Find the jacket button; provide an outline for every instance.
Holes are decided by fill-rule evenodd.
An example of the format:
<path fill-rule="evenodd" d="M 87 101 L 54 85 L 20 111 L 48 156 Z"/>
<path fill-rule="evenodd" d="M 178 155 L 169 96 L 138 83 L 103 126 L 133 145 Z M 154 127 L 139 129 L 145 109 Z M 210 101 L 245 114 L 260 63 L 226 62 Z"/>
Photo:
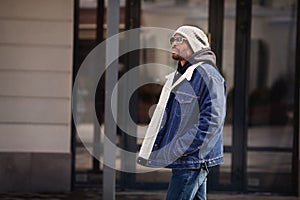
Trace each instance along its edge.
<path fill-rule="evenodd" d="M 157 145 L 159 144 L 154 144 L 155 147 L 159 146 Z"/>

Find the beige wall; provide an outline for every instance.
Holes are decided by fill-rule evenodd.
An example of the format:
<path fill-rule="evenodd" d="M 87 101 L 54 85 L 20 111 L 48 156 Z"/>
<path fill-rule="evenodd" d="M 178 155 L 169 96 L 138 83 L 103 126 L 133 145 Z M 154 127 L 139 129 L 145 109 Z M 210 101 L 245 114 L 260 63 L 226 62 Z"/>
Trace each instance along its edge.
<path fill-rule="evenodd" d="M 73 0 L 0 0 L 0 37 L 0 152 L 34 152 L 57 153 L 70 153 L 71 102 L 72 72 L 73 30 Z"/>

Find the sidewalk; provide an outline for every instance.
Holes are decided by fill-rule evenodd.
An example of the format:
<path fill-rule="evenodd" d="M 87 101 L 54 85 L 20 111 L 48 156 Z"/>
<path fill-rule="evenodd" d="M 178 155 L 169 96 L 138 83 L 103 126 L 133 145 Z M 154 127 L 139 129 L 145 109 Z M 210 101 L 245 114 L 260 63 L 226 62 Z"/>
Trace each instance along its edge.
<path fill-rule="evenodd" d="M 3 200 L 101 200 L 102 196 L 101 192 L 95 191 L 85 190 L 87 191 L 76 191 L 68 193 L 56 194 L 0 194 L 0 199 Z M 237 194 L 219 193 L 214 194 L 208 194 L 208 200 L 300 200 L 300 197 L 282 196 L 261 195 L 255 194 Z M 116 200 L 165 200 L 165 191 L 131 191 L 129 192 L 116 192 Z"/>

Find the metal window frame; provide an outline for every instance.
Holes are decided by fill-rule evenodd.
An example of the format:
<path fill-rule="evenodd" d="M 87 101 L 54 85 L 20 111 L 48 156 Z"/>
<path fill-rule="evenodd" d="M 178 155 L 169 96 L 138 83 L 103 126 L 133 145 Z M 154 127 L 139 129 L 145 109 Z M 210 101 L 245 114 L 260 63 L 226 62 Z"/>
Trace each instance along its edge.
<path fill-rule="evenodd" d="M 299 89 L 300 81 L 300 57 L 296 55 L 300 55 L 300 0 L 298 0 L 297 3 L 297 28 L 296 39 L 295 68 L 295 78 L 294 99 L 294 127 L 293 148 L 293 161 L 292 166 L 293 186 L 294 186 L 293 190 L 295 191 L 295 195 L 300 196 L 300 191 L 299 184 L 300 180 L 299 173 L 299 136 L 300 132 L 299 127 L 299 123 L 300 101 L 300 93 Z"/>
<path fill-rule="evenodd" d="M 251 30 L 252 8 L 252 0 L 236 0 L 236 24 L 235 47 L 235 65 L 234 83 L 235 87 L 234 92 L 233 115 L 233 138 L 232 148 L 233 152 L 232 157 L 232 177 L 233 189 L 237 191 L 246 191 L 246 181 L 247 173 L 246 175 L 247 163 L 247 137 L 248 121 L 247 117 L 248 109 L 248 93 L 250 58 L 250 44 Z"/>
<path fill-rule="evenodd" d="M 74 84 L 76 75 L 78 71 L 79 67 L 78 60 L 79 50 L 78 46 L 79 30 L 79 0 L 74 0 L 74 8 L 73 6 L 74 12 L 73 16 L 74 18 L 74 22 L 73 26 L 74 30 L 73 43 L 73 67 L 72 74 L 73 72 L 72 89 Z M 72 192 L 75 188 L 76 176 L 75 172 L 76 150 L 76 128 L 73 120 L 73 116 L 71 116 L 71 165 L 71 181 L 70 179 Z M 76 99 L 72 99 L 74 100 L 72 101 L 76 103 Z M 77 95 L 72 95 L 75 96 Z"/>
<path fill-rule="evenodd" d="M 211 48 L 214 52 L 216 55 L 216 64 L 222 74 L 222 62 L 223 52 L 222 54 L 223 48 L 223 40 L 224 12 L 224 0 L 209 0 L 209 12 L 208 16 L 209 16 L 208 22 L 209 28 L 209 32 L 211 43 Z M 219 184 L 220 174 L 220 168 L 221 167 L 217 166 L 213 168 L 212 167 L 208 176 L 208 190 L 213 190 L 217 185 L 219 189 L 220 188 Z"/>
<path fill-rule="evenodd" d="M 125 31 L 132 29 L 139 28 L 141 21 L 141 0 L 126 0 L 125 7 Z M 120 185 L 121 189 L 136 188 L 136 174 L 133 173 L 121 172 L 120 177 Z M 125 133 L 121 130 L 120 130 L 122 137 L 122 148 L 127 151 L 133 152 L 137 152 L 137 138 L 132 136 Z M 132 52 L 128 52 L 124 57 L 124 64 L 125 68 L 124 73 L 125 73 L 139 64 L 139 49 Z M 132 119 L 137 122 L 138 112 L 137 114 L 138 107 L 137 109 L 138 101 L 138 93 L 136 92 L 130 97 L 131 103 L 129 107 Z M 132 42 L 137 44 L 135 45 L 139 45 L 139 40 L 136 39 L 139 38 L 139 35 L 134 35 L 136 36 L 129 35 L 128 38 L 126 36 L 126 45 L 130 44 L 132 40 L 135 40 Z M 121 91 L 123 97 L 129 95 L 126 93 L 122 93 Z M 128 116 L 124 115 L 119 117 L 125 118 Z M 135 83 L 127 83 L 128 86 Z M 125 164 L 126 160 L 121 163 Z M 136 126 L 131 128 L 136 129 Z M 134 79 L 130 81 L 135 81 Z M 131 163 L 126 163 L 129 164 Z"/>
<path fill-rule="evenodd" d="M 223 45 L 224 17 L 224 0 L 209 0 L 209 22 L 208 20 L 209 26 L 209 30 L 211 42 L 211 49 L 215 52 L 217 59 L 217 66 L 222 72 L 222 59 L 223 55 L 222 53 L 223 49 Z"/>

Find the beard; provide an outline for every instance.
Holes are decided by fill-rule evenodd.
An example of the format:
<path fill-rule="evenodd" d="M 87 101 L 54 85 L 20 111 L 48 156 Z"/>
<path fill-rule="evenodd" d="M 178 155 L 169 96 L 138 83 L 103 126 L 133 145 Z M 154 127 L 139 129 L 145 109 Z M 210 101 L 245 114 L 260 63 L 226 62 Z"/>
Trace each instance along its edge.
<path fill-rule="evenodd" d="M 181 60 L 182 58 L 180 55 L 172 53 L 172 58 L 177 61 Z"/>
<path fill-rule="evenodd" d="M 180 50 L 176 48 L 172 48 L 172 57 L 173 59 L 178 61 L 183 59 L 180 55 Z"/>

